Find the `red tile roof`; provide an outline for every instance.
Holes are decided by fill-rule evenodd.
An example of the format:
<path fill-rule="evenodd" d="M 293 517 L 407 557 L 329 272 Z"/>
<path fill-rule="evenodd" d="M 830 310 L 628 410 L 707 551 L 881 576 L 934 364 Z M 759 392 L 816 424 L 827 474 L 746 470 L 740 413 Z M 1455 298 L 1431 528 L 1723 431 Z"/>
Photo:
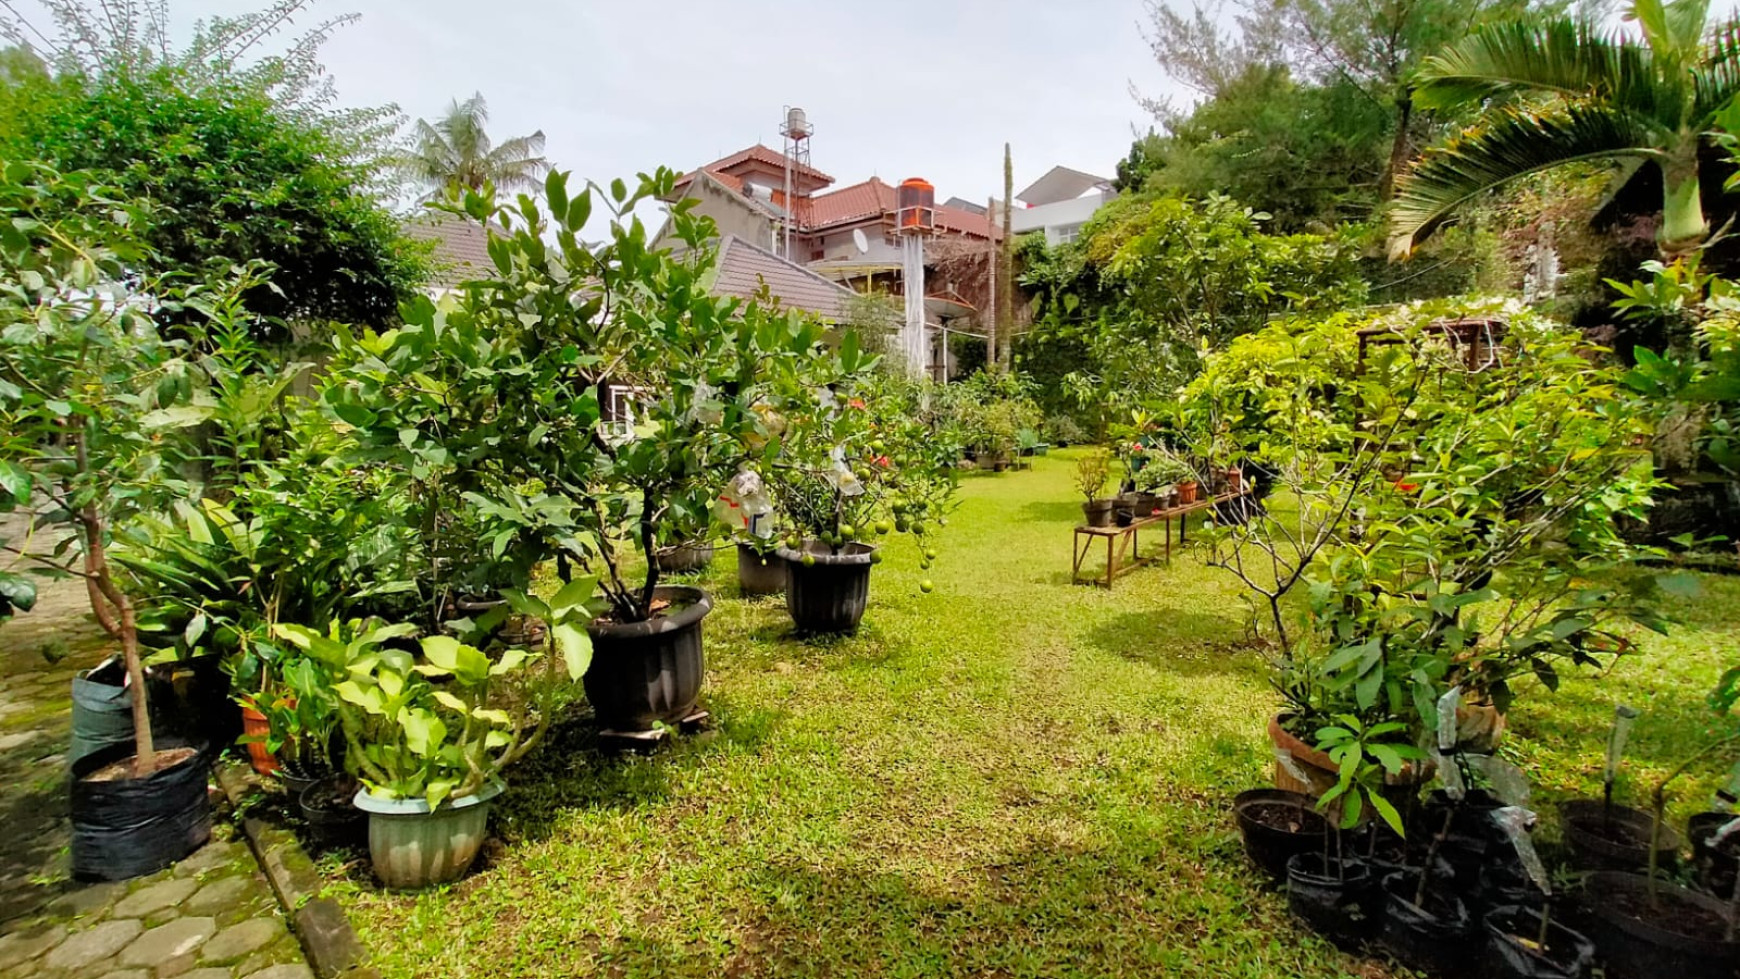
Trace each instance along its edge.
<path fill-rule="evenodd" d="M 787 159 L 782 153 L 760 144 L 748 148 L 698 168 L 723 178 L 730 176 L 722 172 L 751 161 L 759 162 L 783 170 Z M 825 184 L 832 184 L 835 178 L 812 167 L 800 165 L 795 172 Z M 692 179 L 697 171 L 692 171 L 678 180 L 679 187 Z M 740 186 L 742 181 L 733 177 L 733 181 Z"/>
<path fill-rule="evenodd" d="M 735 236 L 728 235 L 721 240 L 716 274 L 711 290 L 714 294 L 752 298 L 765 283 L 771 295 L 780 301 L 783 307 L 807 311 L 829 322 L 837 323 L 846 320 L 851 291 L 809 270 Z"/>
<path fill-rule="evenodd" d="M 896 209 L 896 189 L 875 176 L 864 182 L 810 198 L 807 210 L 800 202 L 799 213 L 807 231 L 813 231 L 882 215 L 893 215 Z M 936 205 L 934 212 L 938 229 L 981 237 L 1000 238 L 1000 229 L 985 216 L 947 205 Z"/>

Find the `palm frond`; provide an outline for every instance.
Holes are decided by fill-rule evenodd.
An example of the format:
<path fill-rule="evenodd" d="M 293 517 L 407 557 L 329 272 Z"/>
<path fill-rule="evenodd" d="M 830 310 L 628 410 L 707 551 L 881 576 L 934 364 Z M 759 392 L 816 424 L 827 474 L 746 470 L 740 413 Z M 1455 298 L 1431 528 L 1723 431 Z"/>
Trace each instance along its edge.
<path fill-rule="evenodd" d="M 1691 70 L 1695 91 L 1694 115 L 1700 126 L 1707 127 L 1712 117 L 1740 93 L 1740 20 L 1730 20 L 1713 32 L 1707 45 L 1702 63 Z"/>
<path fill-rule="evenodd" d="M 1473 127 L 1441 147 L 1428 151 L 1402 178 L 1390 214 L 1390 249 L 1392 257 L 1403 257 L 1469 200 L 1524 176 L 1573 162 L 1627 158 L 1660 159 L 1663 134 L 1647 120 L 1608 106 L 1580 102 L 1562 104 L 1541 112 L 1502 110 L 1492 122 Z"/>
<path fill-rule="evenodd" d="M 1641 45 L 1629 43 L 1593 23 L 1564 18 L 1522 20 L 1485 26 L 1422 64 L 1417 75 L 1416 101 L 1424 108 L 1448 108 L 1515 94 L 1546 93 L 1576 98 L 1606 98 L 1648 112 L 1638 101 L 1654 104 L 1657 85 L 1649 51 Z"/>

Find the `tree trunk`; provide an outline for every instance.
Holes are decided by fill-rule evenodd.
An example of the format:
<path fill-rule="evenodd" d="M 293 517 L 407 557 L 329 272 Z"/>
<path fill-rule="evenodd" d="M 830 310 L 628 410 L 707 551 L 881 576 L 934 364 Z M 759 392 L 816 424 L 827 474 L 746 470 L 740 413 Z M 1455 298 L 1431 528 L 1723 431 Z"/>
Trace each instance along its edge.
<path fill-rule="evenodd" d="M 80 512 L 81 530 L 85 537 L 87 564 L 97 589 L 118 612 L 120 638 L 128 682 L 132 692 L 132 716 L 135 740 L 134 778 L 145 778 L 156 771 L 155 748 L 151 729 L 142 657 L 139 649 L 135 609 L 127 597 L 114 582 L 107 564 L 103 520 L 92 504 Z"/>
<path fill-rule="evenodd" d="M 998 267 L 1001 263 L 1001 255 L 994 240 L 988 240 L 986 254 L 988 270 L 988 308 L 984 321 L 986 332 L 986 371 L 995 371 L 998 361 L 998 317 L 1000 313 L 999 294 L 1000 284 Z M 989 198 L 987 204 L 987 233 L 989 237 L 996 218 L 996 198 Z"/>
<path fill-rule="evenodd" d="M 1012 154 L 1010 144 L 1006 142 L 1005 146 L 1002 239 L 998 252 L 1000 265 L 999 276 L 1000 295 L 998 305 L 999 326 L 997 332 L 1001 350 L 998 357 L 1001 367 L 1006 370 L 1011 366 L 1014 291 L 1013 285 L 1012 228 L 1012 204 L 1013 182 Z"/>
<path fill-rule="evenodd" d="M 1698 139 L 1694 137 L 1682 140 L 1682 145 L 1673 148 L 1668 159 L 1662 165 L 1664 191 L 1662 224 L 1657 236 L 1658 244 L 1664 258 L 1671 262 L 1692 252 L 1702 245 L 1710 230 L 1701 203 L 1701 190 L 1697 157 Z"/>
<path fill-rule="evenodd" d="M 1378 192 L 1379 200 L 1386 202 L 1393 198 L 1398 176 L 1407 165 L 1412 155 L 1410 128 L 1413 108 L 1411 87 L 1404 87 L 1396 103 L 1397 118 L 1396 129 L 1388 162 L 1380 181 Z"/>

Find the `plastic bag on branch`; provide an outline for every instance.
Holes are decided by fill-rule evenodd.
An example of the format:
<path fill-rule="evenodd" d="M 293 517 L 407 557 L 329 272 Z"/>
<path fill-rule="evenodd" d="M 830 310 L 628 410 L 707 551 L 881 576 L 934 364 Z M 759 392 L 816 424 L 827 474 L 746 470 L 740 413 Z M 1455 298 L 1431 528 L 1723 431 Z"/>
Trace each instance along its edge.
<path fill-rule="evenodd" d="M 763 540 L 771 538 L 773 534 L 773 505 L 760 475 L 752 470 L 742 470 L 728 483 L 715 506 L 715 514 L 721 522 Z"/>

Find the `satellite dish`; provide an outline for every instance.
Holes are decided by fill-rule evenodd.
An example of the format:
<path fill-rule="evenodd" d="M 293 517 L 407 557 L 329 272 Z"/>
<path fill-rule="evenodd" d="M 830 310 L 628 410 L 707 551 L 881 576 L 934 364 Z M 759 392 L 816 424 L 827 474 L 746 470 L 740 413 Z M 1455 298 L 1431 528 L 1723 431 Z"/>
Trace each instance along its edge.
<path fill-rule="evenodd" d="M 861 229 L 854 229 L 852 233 L 854 246 L 860 255 L 866 254 L 869 248 L 869 244 L 866 236 Z"/>

